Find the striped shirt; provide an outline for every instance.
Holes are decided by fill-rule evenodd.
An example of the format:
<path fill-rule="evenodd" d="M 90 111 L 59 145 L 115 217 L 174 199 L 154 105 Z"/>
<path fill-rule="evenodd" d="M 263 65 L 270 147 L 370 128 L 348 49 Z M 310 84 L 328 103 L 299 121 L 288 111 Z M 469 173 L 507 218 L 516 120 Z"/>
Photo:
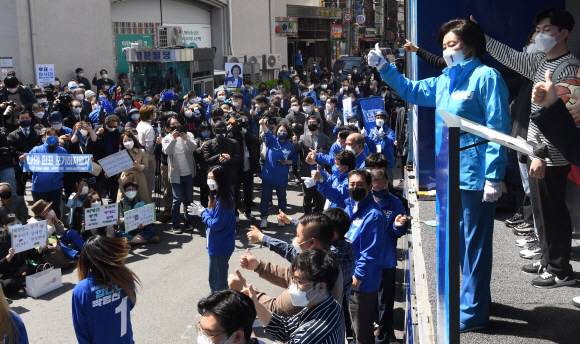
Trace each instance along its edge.
<path fill-rule="evenodd" d="M 544 54 L 529 54 L 511 49 L 508 46 L 490 38 L 487 44 L 487 50 L 491 56 L 506 66 L 533 81 L 534 86 L 541 82 L 545 82 L 545 72 L 549 69 L 553 72 L 564 61 L 575 58 L 570 52 L 555 59 L 548 60 Z M 537 143 L 536 135 L 538 135 L 542 141 L 548 145 L 552 161 L 548 166 L 564 166 L 569 164 L 562 154 L 548 141 L 540 131 L 534 122 L 530 120 L 528 129 L 527 140 L 532 142 Z M 557 77 L 557 82 L 576 75 L 578 71 L 578 66 L 574 65 L 568 65 Z M 540 105 L 532 103 L 531 108 L 532 113 L 542 109 Z"/>
<path fill-rule="evenodd" d="M 326 300 L 310 309 L 305 308 L 294 316 L 287 318 L 282 317 L 274 313 L 268 326 L 264 327 L 265 332 L 271 335 L 277 340 L 282 342 L 295 344 L 299 343 L 334 344 L 341 344 L 345 343 L 345 327 L 343 310 L 339 303 L 334 300 L 332 296 L 328 296 Z"/>

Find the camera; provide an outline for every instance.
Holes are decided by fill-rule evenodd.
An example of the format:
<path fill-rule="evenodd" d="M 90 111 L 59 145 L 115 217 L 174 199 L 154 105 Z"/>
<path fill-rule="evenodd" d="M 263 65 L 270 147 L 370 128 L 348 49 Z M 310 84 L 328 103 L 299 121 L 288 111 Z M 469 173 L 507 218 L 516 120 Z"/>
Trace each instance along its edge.
<path fill-rule="evenodd" d="M 6 102 L 7 106 L 6 109 L 4 113 L 4 116 L 11 116 L 15 105 L 14 101 L 8 101 Z"/>
<path fill-rule="evenodd" d="M 231 118 L 230 117 L 229 122 L 232 126 L 232 131 L 233 133 L 237 133 L 241 132 L 242 128 L 241 120 L 236 120 L 235 118 Z"/>
<path fill-rule="evenodd" d="M 277 118 L 271 117 L 269 118 L 268 119 L 268 125 L 276 125 L 277 122 L 276 119 Z"/>
<path fill-rule="evenodd" d="M 60 104 L 70 104 L 72 99 L 66 94 L 61 94 L 58 96 L 58 100 Z"/>
<path fill-rule="evenodd" d="M 180 125 L 177 127 L 177 131 L 181 133 L 187 133 L 187 129 L 186 125 Z"/>

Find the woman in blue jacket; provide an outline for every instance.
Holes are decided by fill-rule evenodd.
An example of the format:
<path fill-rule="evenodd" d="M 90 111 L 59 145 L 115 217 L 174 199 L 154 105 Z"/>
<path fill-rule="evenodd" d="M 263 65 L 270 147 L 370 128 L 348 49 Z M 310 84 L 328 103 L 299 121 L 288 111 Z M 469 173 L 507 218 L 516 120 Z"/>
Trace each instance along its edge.
<path fill-rule="evenodd" d="M 467 19 L 456 19 L 443 24 L 438 33 L 438 42 L 443 51 L 443 56 L 448 66 L 440 76 L 418 81 L 410 81 L 397 72 L 396 67 L 387 63 L 377 47 L 368 54 L 369 65 L 378 69 L 382 78 L 407 102 L 421 106 L 435 107 L 504 133 L 509 135 L 509 125 L 508 90 L 499 72 L 482 64 L 480 59 L 486 52 L 484 31 L 477 24 Z M 494 214 L 497 200 L 501 194 L 501 182 L 504 177 L 507 158 L 505 148 L 495 143 L 486 143 L 460 151 L 460 187 L 461 211 L 460 228 L 461 232 L 460 257 L 463 279 L 460 295 L 460 331 L 469 331 L 484 328 L 489 321 L 490 285 L 492 262 L 492 243 Z M 461 135 L 460 144 L 463 147 L 479 143 L 484 140 L 471 134 Z M 436 147 L 440 147 L 442 121 L 441 116 L 436 117 Z"/>
<path fill-rule="evenodd" d="M 61 206 L 64 172 L 33 172 L 31 189 L 34 203 L 41 199 L 53 203 L 53 209 L 58 218 L 61 218 Z M 64 148 L 58 146 L 58 134 L 55 128 L 47 128 L 43 137 L 45 143 L 32 149 L 29 153 L 25 154 L 26 157 L 30 154 L 41 154 L 46 155 L 51 154 L 70 155 Z"/>
<path fill-rule="evenodd" d="M 282 123 L 277 126 L 274 133 L 270 132 L 267 123 L 267 119 L 263 118 L 259 122 L 263 131 L 266 148 L 266 155 L 262 172 L 260 176 L 262 180 L 262 191 L 260 208 L 261 216 L 261 221 L 260 228 L 266 228 L 270 200 L 271 200 L 274 188 L 276 189 L 279 210 L 285 213 L 287 207 L 286 190 L 288 182 L 289 165 L 293 165 L 297 164 L 297 154 L 292 143 L 287 139 L 292 137 L 293 133 L 289 125 Z M 283 222 L 278 221 L 278 227 L 284 226 Z"/>
<path fill-rule="evenodd" d="M 206 209 L 199 205 L 193 205 L 188 208 L 190 215 L 195 216 L 201 216 L 203 222 L 206 226 L 206 246 L 209 256 L 209 281 L 211 292 L 228 288 L 227 280 L 229 264 L 229 260 L 235 248 L 235 229 L 236 225 L 235 216 L 235 207 L 232 188 L 228 179 L 229 175 L 225 168 L 219 164 L 211 167 L 208 171 L 207 178 L 207 184 L 209 188 L 209 207 Z"/>

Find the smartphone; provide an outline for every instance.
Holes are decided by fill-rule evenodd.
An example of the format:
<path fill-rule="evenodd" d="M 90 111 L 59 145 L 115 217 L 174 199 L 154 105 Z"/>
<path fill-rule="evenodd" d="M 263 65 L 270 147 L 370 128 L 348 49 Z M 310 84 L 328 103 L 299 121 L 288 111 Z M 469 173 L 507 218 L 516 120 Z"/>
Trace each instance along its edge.
<path fill-rule="evenodd" d="M 187 129 L 186 125 L 181 125 L 177 127 L 177 130 L 181 133 L 187 133 Z"/>

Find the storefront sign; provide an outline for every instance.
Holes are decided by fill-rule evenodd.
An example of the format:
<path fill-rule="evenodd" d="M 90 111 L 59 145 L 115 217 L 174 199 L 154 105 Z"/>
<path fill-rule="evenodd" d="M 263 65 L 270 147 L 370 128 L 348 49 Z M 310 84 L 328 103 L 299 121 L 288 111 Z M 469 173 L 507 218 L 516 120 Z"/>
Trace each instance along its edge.
<path fill-rule="evenodd" d="M 207 24 L 176 24 L 164 23 L 163 26 L 177 26 L 182 28 L 182 36 L 185 46 L 192 48 L 211 48 L 211 25 Z"/>
<path fill-rule="evenodd" d="M 332 38 L 335 39 L 340 39 L 342 38 L 343 30 L 343 26 L 341 25 L 333 25 L 335 24 L 331 25 L 331 30 Z"/>
<path fill-rule="evenodd" d="M 364 15 L 358 15 L 356 18 L 356 23 L 360 24 L 358 25 L 362 25 L 364 24 L 366 19 Z"/>
<path fill-rule="evenodd" d="M 365 37 L 375 37 L 377 33 L 375 28 L 366 28 L 365 31 Z"/>
<path fill-rule="evenodd" d="M 309 6 L 303 6 L 287 5 L 287 15 L 290 17 L 306 18 L 327 19 L 342 19 L 342 12 L 338 9 L 327 9 L 319 7 Z"/>
<path fill-rule="evenodd" d="M 125 53 L 122 48 L 131 47 L 131 43 L 137 43 L 140 39 L 142 42 L 142 47 L 148 47 L 152 46 L 152 35 L 138 35 L 116 34 L 116 46 L 118 66 L 118 73 L 129 73 L 129 65 L 126 59 Z"/>
<path fill-rule="evenodd" d="M 54 64 L 41 64 L 37 65 L 37 83 L 41 89 L 45 86 L 43 85 L 49 84 L 53 85 L 55 81 L 55 75 Z"/>
<path fill-rule="evenodd" d="M 277 37 L 298 37 L 298 18 L 292 17 L 275 17 L 275 33 Z"/>
<path fill-rule="evenodd" d="M 380 3 L 374 5 L 375 13 L 374 27 L 379 28 L 379 27 L 383 27 L 384 17 L 383 7 L 381 3 L 379 2 Z"/>

